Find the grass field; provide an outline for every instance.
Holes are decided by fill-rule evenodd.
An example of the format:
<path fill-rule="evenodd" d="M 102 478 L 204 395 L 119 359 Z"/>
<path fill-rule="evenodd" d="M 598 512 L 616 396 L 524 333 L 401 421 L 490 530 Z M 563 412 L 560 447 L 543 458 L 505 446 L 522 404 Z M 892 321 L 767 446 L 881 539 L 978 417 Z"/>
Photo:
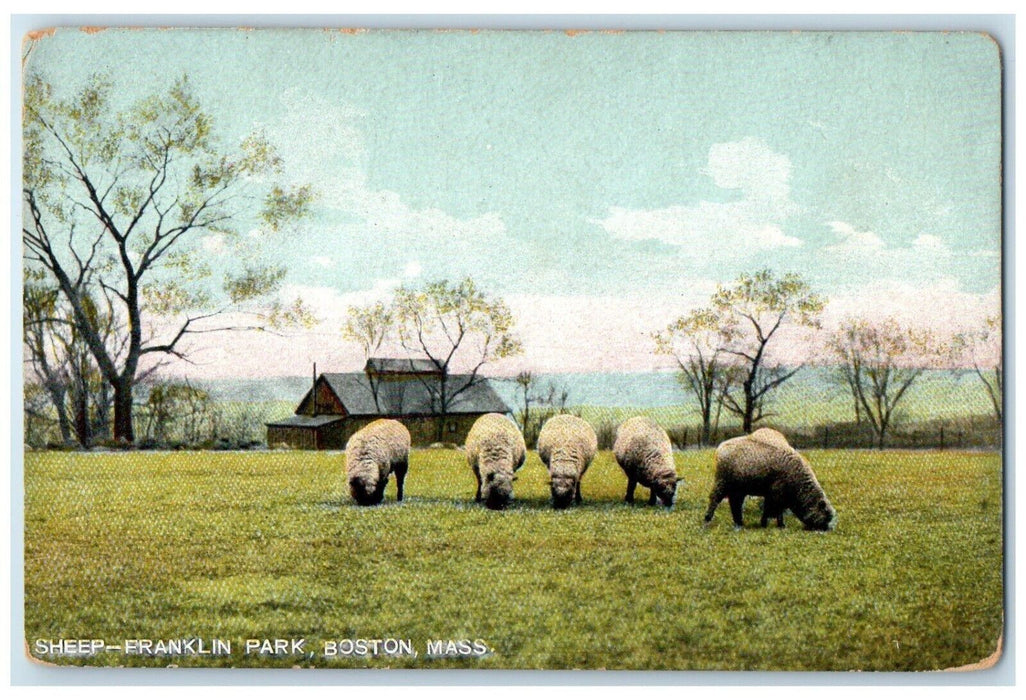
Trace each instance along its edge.
<path fill-rule="evenodd" d="M 1002 628 L 1001 457 L 995 453 L 810 451 L 806 453 L 840 516 L 836 531 L 810 534 L 789 514 L 786 529 L 759 529 L 757 502 L 749 498 L 745 530 L 734 531 L 725 502 L 708 529 L 700 524 L 711 482 L 711 452 L 678 453 L 678 470 L 687 480 L 674 511 L 622 504 L 626 480 L 609 453 L 601 453 L 583 480 L 584 505 L 557 513 L 548 506 L 546 472 L 533 452 L 516 483 L 516 507 L 493 513 L 473 504 L 474 479 L 458 451 L 414 451 L 404 504 L 395 504 L 393 483 L 384 506 L 366 509 L 351 505 L 344 486 L 341 454 L 289 452 L 235 453 L 27 453 L 25 467 L 25 611 L 26 639 L 101 638 L 112 644 L 128 638 L 217 638 L 234 640 L 228 657 L 146 657 L 104 653 L 92 658 L 45 657 L 55 663 L 102 665 L 678 669 L 873 670 L 936 670 L 977 661 L 993 653 Z M 413 640 L 419 657 L 324 659 L 322 640 L 390 637 Z M 482 639 L 494 651 L 482 659 L 428 659 L 423 652 L 426 639 Z M 244 656 L 242 639 L 304 636 L 312 656 Z"/>

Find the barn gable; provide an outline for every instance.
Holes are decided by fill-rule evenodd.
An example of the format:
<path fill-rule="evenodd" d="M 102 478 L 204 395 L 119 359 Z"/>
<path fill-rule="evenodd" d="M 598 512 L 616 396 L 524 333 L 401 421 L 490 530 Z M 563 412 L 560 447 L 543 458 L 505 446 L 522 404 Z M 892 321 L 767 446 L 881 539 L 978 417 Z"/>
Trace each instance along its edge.
<path fill-rule="evenodd" d="M 307 392 L 296 409 L 294 414 L 307 416 L 328 415 L 344 416 L 348 413 L 345 406 L 331 384 L 325 379 L 325 375 L 321 375 L 317 380 L 313 389 Z"/>

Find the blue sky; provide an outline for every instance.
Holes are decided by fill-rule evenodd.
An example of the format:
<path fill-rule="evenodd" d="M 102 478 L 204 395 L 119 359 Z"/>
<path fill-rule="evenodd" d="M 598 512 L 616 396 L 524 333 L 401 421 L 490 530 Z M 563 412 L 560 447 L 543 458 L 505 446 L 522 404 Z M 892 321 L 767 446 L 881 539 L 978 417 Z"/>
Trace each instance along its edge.
<path fill-rule="evenodd" d="M 763 266 L 800 272 L 831 301 L 830 313 L 902 314 L 948 326 L 995 310 L 1000 286 L 1000 76 L 998 50 L 987 36 L 952 33 L 628 33 L 398 32 L 111 30 L 95 33 L 61 30 L 33 45 L 29 63 L 61 89 L 72 89 L 96 71 L 109 73 L 126 103 L 160 88 L 185 72 L 227 142 L 262 128 L 284 155 L 292 178 L 313 183 L 320 194 L 312 218 L 272 244 L 276 258 L 289 266 L 287 292 L 310 299 L 326 322 L 275 369 L 306 366 L 335 331 L 345 306 L 385 294 L 398 283 L 472 274 L 489 290 L 507 297 L 520 319 L 528 354 L 522 362 L 546 370 L 657 367 L 646 335 L 707 298 L 717 283 Z M 200 241 L 216 264 L 231 265 L 231 245 L 215 236 Z M 207 348 L 205 367 L 213 375 L 235 372 L 216 348 Z M 329 363 L 352 363 L 351 349 L 339 348 Z M 617 337 L 595 350 L 594 336 Z M 264 236 L 255 224 L 241 239 Z"/>

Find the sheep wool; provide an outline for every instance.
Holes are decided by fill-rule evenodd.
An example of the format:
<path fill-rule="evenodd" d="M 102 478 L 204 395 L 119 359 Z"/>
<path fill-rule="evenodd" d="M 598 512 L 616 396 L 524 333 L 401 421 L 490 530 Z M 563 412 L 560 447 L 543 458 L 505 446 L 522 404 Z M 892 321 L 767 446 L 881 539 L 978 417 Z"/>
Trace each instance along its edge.
<path fill-rule="evenodd" d="M 782 434 L 769 428 L 762 428 L 748 435 L 726 440 L 717 447 L 715 480 L 705 518 L 706 523 L 710 522 L 720 501 L 727 497 L 736 527 L 742 527 L 742 505 L 747 495 L 764 497 L 761 525 L 765 527 L 770 518 L 776 518 L 778 527 L 784 527 L 783 512 L 790 509 L 805 525 L 807 529 L 822 530 L 832 529 L 836 521 L 836 513 L 807 461 L 790 445 Z"/>
<path fill-rule="evenodd" d="M 526 444 L 520 431 L 511 420 L 501 414 L 489 413 L 477 419 L 468 434 L 465 445 L 466 458 L 477 480 L 476 502 L 483 501 L 489 509 L 502 510 L 513 502 L 513 484 L 516 470 L 522 466 L 526 457 Z"/>
<path fill-rule="evenodd" d="M 539 457 L 548 469 L 550 474 L 553 506 L 558 509 L 567 508 L 572 501 L 581 503 L 581 480 L 597 451 L 597 437 L 592 427 L 585 421 L 578 417 L 566 414 L 559 414 L 546 421 L 538 437 L 537 448 Z"/>
<path fill-rule="evenodd" d="M 350 493 L 359 505 L 375 505 L 382 502 L 390 473 L 395 473 L 397 484 L 397 501 L 402 501 L 404 481 L 408 470 L 408 462 L 411 439 L 408 431 L 398 420 L 380 419 L 372 422 L 351 436 L 345 447 L 345 463 Z"/>
<path fill-rule="evenodd" d="M 618 427 L 613 448 L 614 457 L 629 479 L 625 501 L 633 504 L 635 488 L 639 484 L 650 489 L 649 505 L 655 505 L 658 499 L 665 507 L 672 507 L 678 486 L 683 479 L 677 477 L 674 462 L 671 442 L 666 432 L 651 417 L 637 416 L 627 420 Z"/>

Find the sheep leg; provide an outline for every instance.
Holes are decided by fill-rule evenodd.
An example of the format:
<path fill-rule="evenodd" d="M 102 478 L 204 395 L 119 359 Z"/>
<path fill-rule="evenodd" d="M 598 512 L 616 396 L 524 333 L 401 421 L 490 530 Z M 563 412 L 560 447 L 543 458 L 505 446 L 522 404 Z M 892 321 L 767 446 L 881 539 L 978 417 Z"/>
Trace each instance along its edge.
<path fill-rule="evenodd" d="M 719 504 L 726 495 L 718 484 L 710 495 L 708 508 L 704 518 L 706 524 L 710 523 Z"/>
<path fill-rule="evenodd" d="M 776 521 L 777 519 L 777 528 L 785 528 L 784 519 L 784 510 L 782 509 L 778 511 Z"/>
<path fill-rule="evenodd" d="M 742 515 L 743 511 L 743 503 L 746 496 L 742 493 L 734 493 L 728 496 L 732 515 L 736 529 L 743 527 L 743 519 Z"/>
<path fill-rule="evenodd" d="M 477 482 L 477 488 L 475 498 L 475 502 L 481 502 L 482 498 L 481 490 L 482 486 L 482 483 L 479 470 L 475 467 L 473 471 L 475 477 Z"/>
<path fill-rule="evenodd" d="M 397 485 L 397 501 L 402 503 L 403 497 L 403 490 L 406 474 L 408 470 L 408 461 L 405 460 L 396 464 L 394 469 Z"/>
<path fill-rule="evenodd" d="M 765 497 L 763 503 L 763 508 L 760 523 L 760 527 L 767 527 L 769 518 L 774 517 L 777 511 L 777 507 L 774 501 L 769 497 Z"/>
<path fill-rule="evenodd" d="M 581 488 L 581 484 L 579 480 L 576 485 L 575 494 L 575 504 L 582 504 Z"/>
<path fill-rule="evenodd" d="M 657 501 L 656 493 L 653 486 L 653 488 L 650 488 L 650 491 L 648 503 L 649 506 L 655 506 Z"/>
<path fill-rule="evenodd" d="M 628 476 L 628 483 L 625 501 L 629 504 L 633 505 L 634 501 L 634 495 L 637 484 L 636 480 Z"/>

